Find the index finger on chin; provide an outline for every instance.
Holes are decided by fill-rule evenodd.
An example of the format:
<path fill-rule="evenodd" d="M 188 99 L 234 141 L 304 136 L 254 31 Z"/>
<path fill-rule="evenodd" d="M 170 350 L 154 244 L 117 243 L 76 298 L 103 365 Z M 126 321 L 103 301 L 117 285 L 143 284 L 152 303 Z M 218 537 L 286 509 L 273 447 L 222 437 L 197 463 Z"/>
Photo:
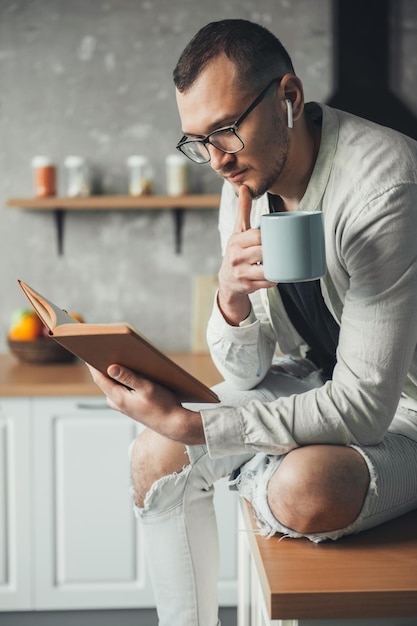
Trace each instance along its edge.
<path fill-rule="evenodd" d="M 243 232 L 251 228 L 250 217 L 251 210 L 252 206 L 252 198 L 249 190 L 247 186 L 242 184 L 239 188 L 238 201 L 238 209 L 235 223 L 234 228 L 234 233 Z"/>

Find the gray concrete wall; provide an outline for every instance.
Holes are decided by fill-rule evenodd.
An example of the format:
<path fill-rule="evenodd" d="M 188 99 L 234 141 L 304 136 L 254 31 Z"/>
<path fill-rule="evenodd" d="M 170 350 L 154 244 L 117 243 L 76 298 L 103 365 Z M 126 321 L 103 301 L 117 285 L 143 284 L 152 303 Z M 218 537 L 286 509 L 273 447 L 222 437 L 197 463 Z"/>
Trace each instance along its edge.
<path fill-rule="evenodd" d="M 217 273 L 219 262 L 216 211 L 187 212 L 184 228 L 182 254 L 175 254 L 173 222 L 170 212 L 144 213 L 67 213 L 63 256 L 57 256 L 54 222 L 51 214 L 35 214 L 5 207 L 7 198 L 33 195 L 31 160 L 35 154 L 50 154 L 59 165 L 59 193 L 65 193 L 63 160 L 67 154 L 81 154 L 90 161 L 99 191 L 110 195 L 127 192 L 126 156 L 136 153 L 148 155 L 154 168 L 156 193 L 165 193 L 165 156 L 172 152 L 181 133 L 171 76 L 177 57 L 194 33 L 208 21 L 239 16 L 261 22 L 277 34 L 289 50 L 304 84 L 307 99 L 327 100 L 332 90 L 332 37 L 331 0 L 219 0 L 204 2 L 187 0 L 0 0 L 0 351 L 6 350 L 5 338 L 13 309 L 26 305 L 15 280 L 20 277 L 67 309 L 81 311 L 89 322 L 126 320 L 134 324 L 165 350 L 190 348 L 192 289 L 194 276 Z M 412 0 L 398 0 L 392 26 L 394 47 L 393 80 L 412 109 L 417 112 L 417 3 Z M 221 183 L 207 166 L 191 166 L 192 191 L 218 192 Z"/>

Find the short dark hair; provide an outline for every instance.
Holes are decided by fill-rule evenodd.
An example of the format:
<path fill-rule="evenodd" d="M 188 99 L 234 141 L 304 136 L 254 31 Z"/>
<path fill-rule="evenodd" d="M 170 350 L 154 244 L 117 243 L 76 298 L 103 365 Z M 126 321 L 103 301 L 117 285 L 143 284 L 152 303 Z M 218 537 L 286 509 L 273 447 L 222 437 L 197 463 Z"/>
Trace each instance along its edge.
<path fill-rule="evenodd" d="M 239 81 L 254 87 L 259 87 L 275 77 L 280 77 L 288 73 L 295 73 L 290 56 L 277 37 L 264 27 L 258 24 L 242 19 L 227 19 L 221 21 L 213 22 L 200 29 L 183 51 L 174 70 L 173 75 L 175 85 L 181 93 L 190 88 L 209 62 L 221 54 L 225 54 L 236 66 Z"/>

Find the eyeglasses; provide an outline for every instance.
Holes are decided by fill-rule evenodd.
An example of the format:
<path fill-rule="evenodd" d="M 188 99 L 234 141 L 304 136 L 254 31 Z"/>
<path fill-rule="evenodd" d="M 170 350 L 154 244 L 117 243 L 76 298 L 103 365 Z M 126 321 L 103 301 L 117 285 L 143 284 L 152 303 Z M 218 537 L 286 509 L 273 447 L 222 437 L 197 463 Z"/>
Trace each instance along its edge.
<path fill-rule="evenodd" d="M 194 162 L 199 164 L 208 163 L 211 158 L 207 145 L 209 143 L 224 153 L 231 154 L 239 152 L 245 147 L 244 141 L 237 132 L 238 127 L 264 98 L 270 87 L 277 82 L 281 82 L 282 77 L 273 80 L 268 84 L 245 111 L 231 126 L 223 127 L 214 131 L 202 139 L 191 139 L 187 136 L 183 136 L 176 146 L 177 149 Z"/>

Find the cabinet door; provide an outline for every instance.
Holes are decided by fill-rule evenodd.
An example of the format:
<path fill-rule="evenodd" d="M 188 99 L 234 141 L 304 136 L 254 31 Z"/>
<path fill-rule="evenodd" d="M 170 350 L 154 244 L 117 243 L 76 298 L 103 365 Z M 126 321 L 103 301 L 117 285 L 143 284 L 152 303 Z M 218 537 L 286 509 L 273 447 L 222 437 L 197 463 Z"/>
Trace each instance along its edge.
<path fill-rule="evenodd" d="M 34 398 L 35 514 L 35 581 L 37 609 L 124 608 L 153 605 L 153 599 L 149 581 L 147 576 L 140 528 L 132 512 L 128 448 L 136 433 L 135 422 L 107 408 L 103 398 Z"/>
<path fill-rule="evenodd" d="M 28 399 L 0 398 L 0 611 L 26 610 L 31 608 L 31 572 L 32 562 L 30 530 L 31 526 L 32 506 L 29 479 L 31 472 L 29 420 L 30 403 Z"/>

